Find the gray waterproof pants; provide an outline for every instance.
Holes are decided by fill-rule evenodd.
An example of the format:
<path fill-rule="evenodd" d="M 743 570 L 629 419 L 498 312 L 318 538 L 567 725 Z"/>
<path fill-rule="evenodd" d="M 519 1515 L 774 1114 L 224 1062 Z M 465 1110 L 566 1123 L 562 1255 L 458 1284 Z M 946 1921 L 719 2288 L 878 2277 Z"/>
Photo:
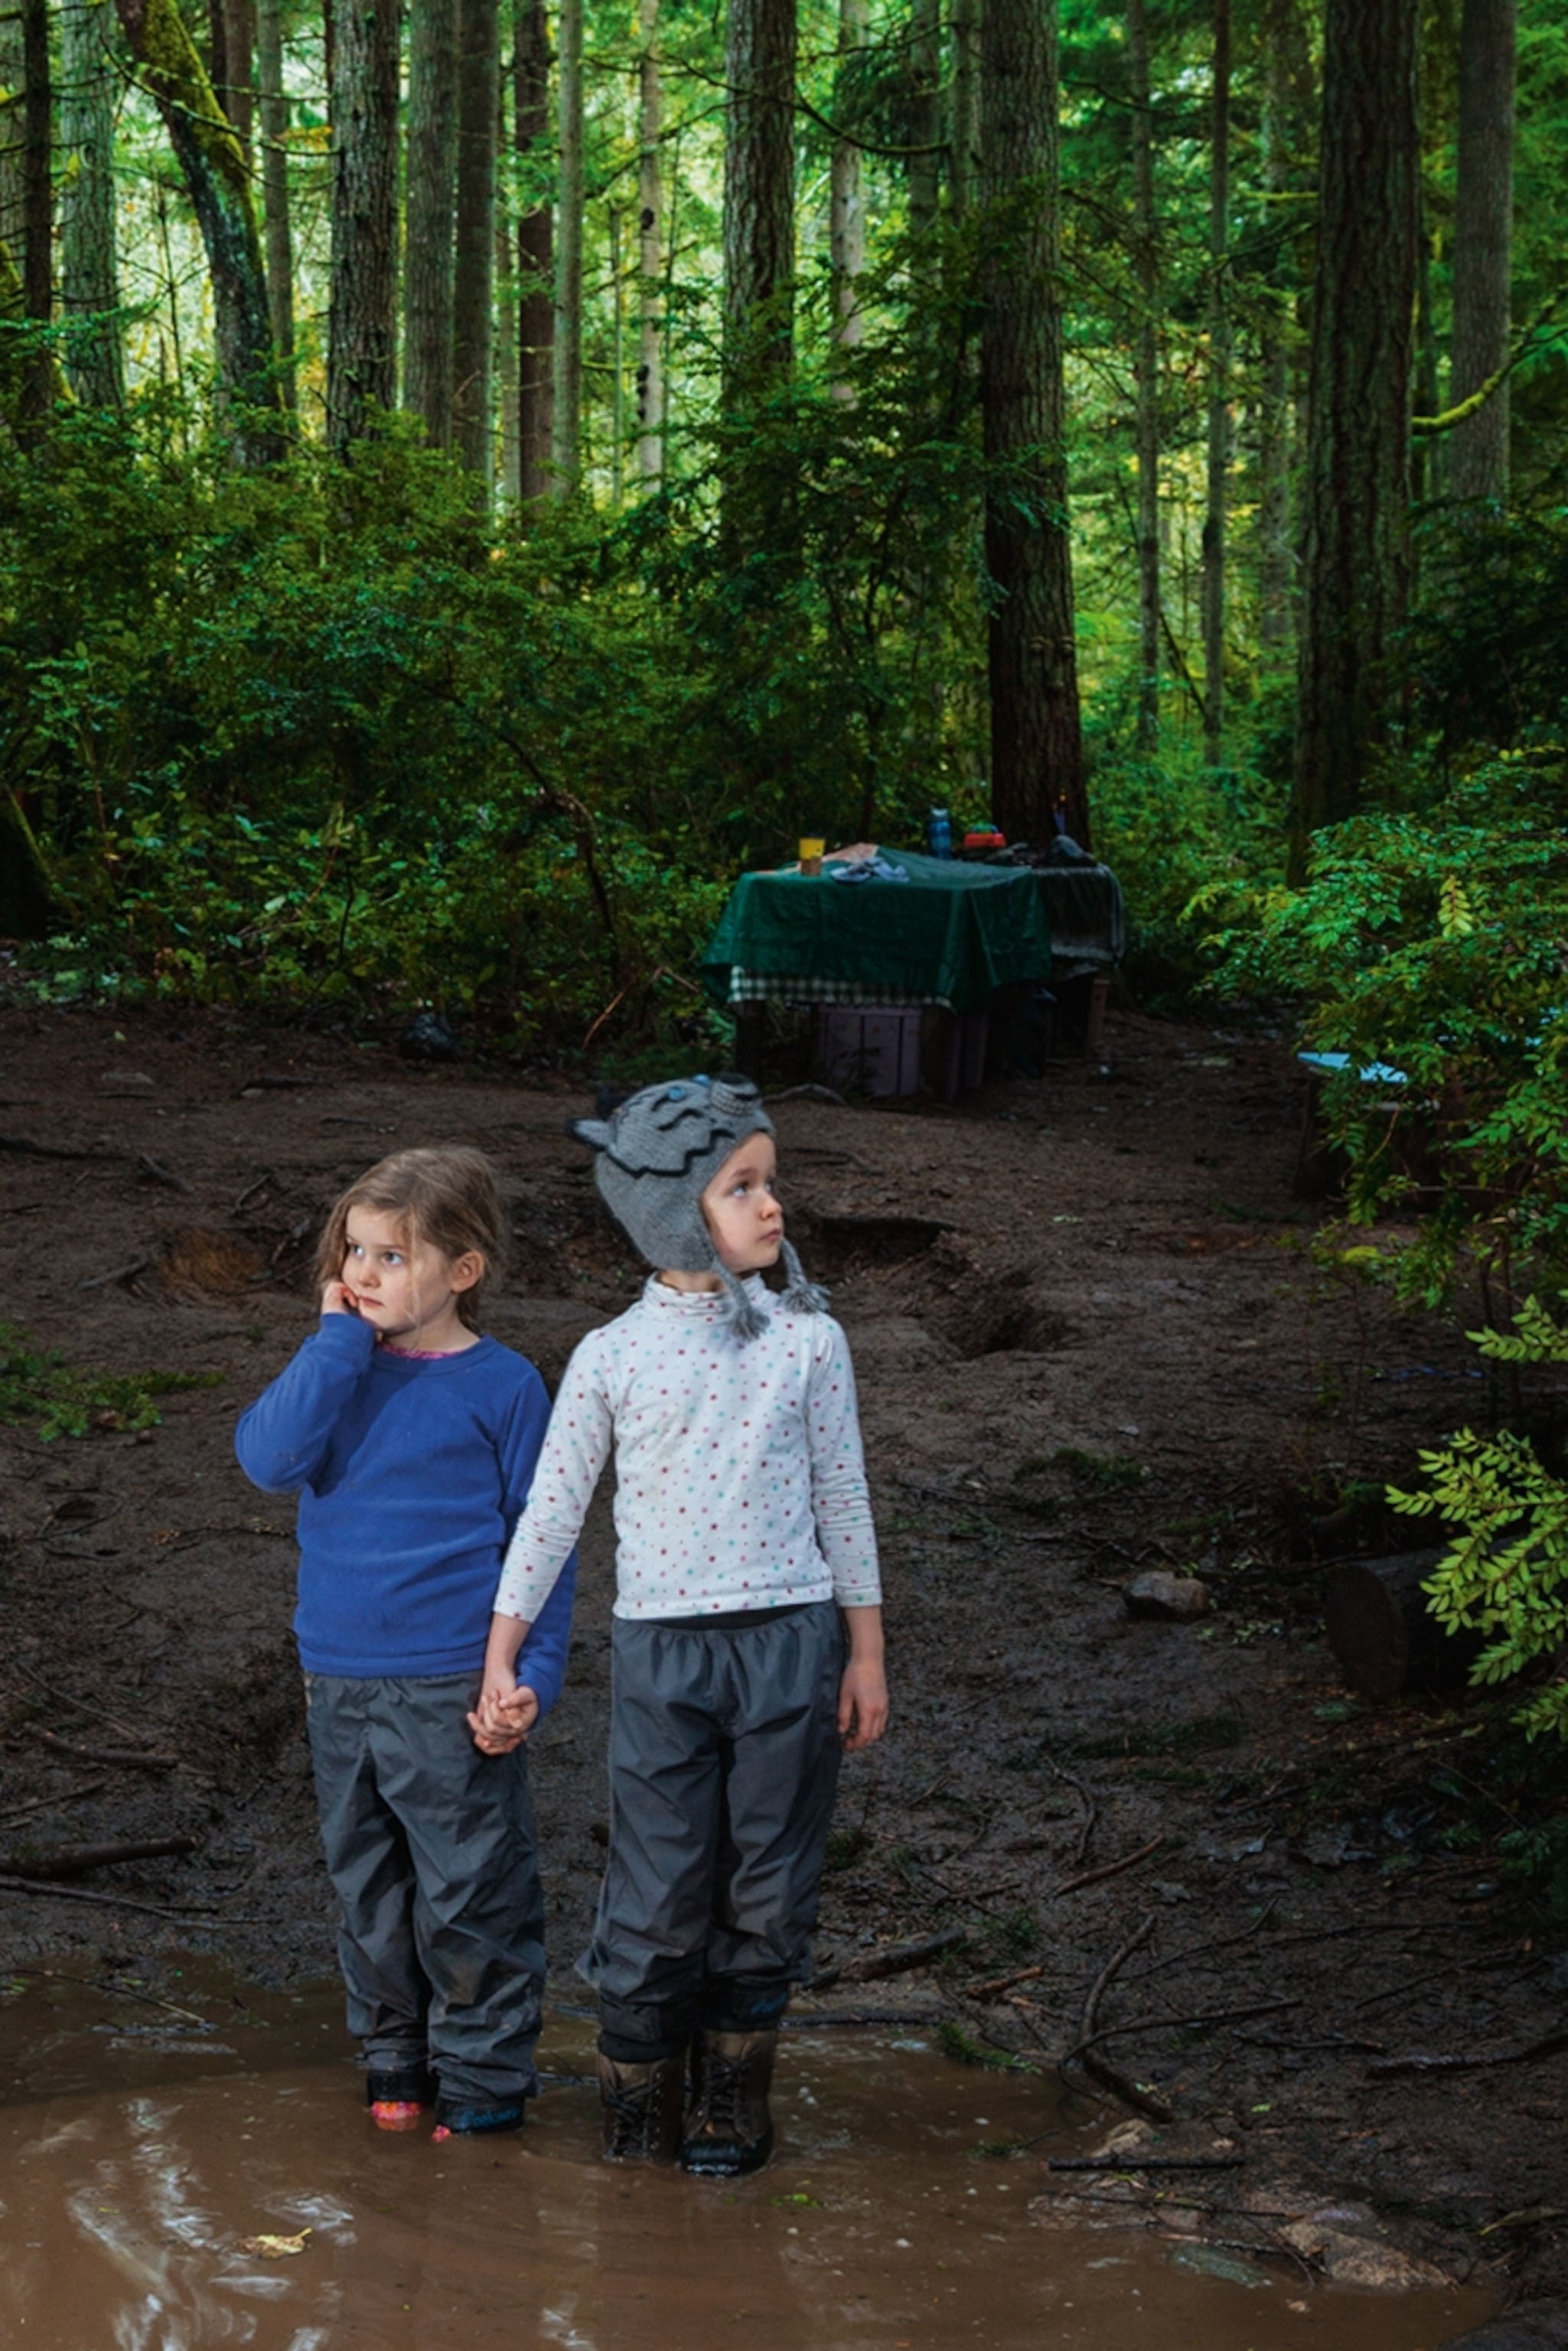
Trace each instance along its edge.
<path fill-rule="evenodd" d="M 465 1719 L 480 1687 L 477 1677 L 360 1679 L 306 1674 L 308 1734 L 328 1867 L 342 1909 L 338 1949 L 348 1998 L 348 2021 L 369 2070 L 393 2073 L 427 2061 L 434 2070 L 443 2101 L 479 2105 L 503 2104 L 533 2095 L 544 1968 L 543 1916 L 525 1748 L 490 1758 L 475 1747 Z"/>
<path fill-rule="evenodd" d="M 792 1983 L 806 1977 L 841 1752 L 836 1719 L 844 1642 L 837 1606 L 824 1601 L 734 1629 L 620 1619 L 613 1622 L 610 1847 L 593 1940 L 579 1969 L 598 1991 L 602 2045 L 612 2057 L 676 2054 L 697 2026 L 739 2030 L 776 2021 Z"/>

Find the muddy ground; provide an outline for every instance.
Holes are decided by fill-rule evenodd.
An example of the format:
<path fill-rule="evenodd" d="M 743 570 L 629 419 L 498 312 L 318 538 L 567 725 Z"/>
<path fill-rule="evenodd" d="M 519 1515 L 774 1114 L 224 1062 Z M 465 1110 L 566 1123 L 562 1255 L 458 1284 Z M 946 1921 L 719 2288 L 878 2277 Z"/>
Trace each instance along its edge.
<path fill-rule="evenodd" d="M 1378 2062 L 1411 2053 L 1496 2056 L 1526 2049 L 1560 2027 L 1568 1958 L 1491 1848 L 1509 1815 L 1460 1806 L 1499 1716 L 1433 1698 L 1374 1710 L 1348 1698 L 1321 1629 L 1322 1561 L 1401 1541 L 1375 1510 L 1344 1508 L 1357 1483 L 1411 1475 L 1416 1449 L 1485 1407 L 1471 1351 L 1450 1326 L 1394 1314 L 1354 1277 L 1314 1271 L 1307 1254 L 1319 1213 L 1292 1193 L 1302 1098 L 1290 1050 L 1277 1039 L 1113 1016 L 1102 1051 L 950 1106 L 779 1105 L 785 1199 L 810 1270 L 830 1280 L 854 1348 L 888 1593 L 894 1723 L 883 1746 L 846 1768 L 825 1894 L 818 1964 L 847 1972 L 803 2009 L 946 2022 L 950 2046 L 1050 2064 L 1095 2029 L 1098 2056 L 1173 2120 L 1140 2118 L 1103 2085 L 1105 2131 L 1131 2123 L 1142 2151 L 1244 2156 L 1228 2168 L 1110 2182 L 1046 2171 L 1049 2144 L 1017 2152 L 1049 2220 L 1154 2219 L 1267 2251 L 1287 2221 L 1326 2206 L 1459 2280 L 1531 2295 L 1568 2289 L 1568 2056 L 1385 2078 Z M 1 1426 L 0 1972 L 47 1961 L 151 1984 L 193 1949 L 268 1983 L 331 1970 L 331 1897 L 317 1856 L 290 1618 L 290 1510 L 246 1487 L 231 1456 L 233 1419 L 309 1327 L 312 1238 L 326 1201 L 364 1165 L 396 1144 L 461 1138 L 493 1154 L 514 1197 L 517 1259 L 490 1324 L 556 1379 L 577 1337 L 632 1298 L 640 1276 L 597 1212 L 584 1155 L 563 1134 L 587 1099 L 564 1082 L 404 1064 L 378 1046 L 202 1017 L 71 1014 L 0 1009 L 3 1319 L 82 1364 L 216 1376 L 163 1398 L 155 1431 L 99 1426 L 79 1440 Z M 588 1529 L 569 1691 L 533 1749 L 557 1997 L 570 2007 L 601 1854 L 611 1543 L 604 1496 Z M 50 1846 L 175 1834 L 195 1840 L 188 1855 L 107 1865 L 54 1889 L 20 1874 Z M 1213 1605 L 1192 1624 L 1134 1621 L 1123 1595 L 1131 1575 L 1161 1565 L 1198 1573 Z M 855 1982 L 883 1946 L 953 1929 L 965 1938 L 925 1970 Z M 139 1746 L 175 1759 L 163 1770 L 109 1759 Z"/>

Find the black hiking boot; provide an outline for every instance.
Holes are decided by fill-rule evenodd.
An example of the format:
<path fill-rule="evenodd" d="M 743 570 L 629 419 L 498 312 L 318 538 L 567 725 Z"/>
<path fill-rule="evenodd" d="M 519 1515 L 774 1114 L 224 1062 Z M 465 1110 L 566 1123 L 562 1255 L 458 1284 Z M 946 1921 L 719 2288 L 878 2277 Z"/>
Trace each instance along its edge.
<path fill-rule="evenodd" d="M 685 2053 L 642 2064 L 618 2062 L 600 2053 L 597 2060 L 599 2086 L 603 2111 L 603 2157 L 608 2162 L 674 2164 L 680 2156 L 685 2082 Z"/>
<path fill-rule="evenodd" d="M 681 2162 L 686 2172 L 707 2177 L 738 2177 L 763 2168 L 773 2150 L 774 2137 L 768 2099 L 778 2038 L 777 2029 L 726 2032 L 701 2031 L 694 2049 L 695 2102 L 681 2150 Z"/>

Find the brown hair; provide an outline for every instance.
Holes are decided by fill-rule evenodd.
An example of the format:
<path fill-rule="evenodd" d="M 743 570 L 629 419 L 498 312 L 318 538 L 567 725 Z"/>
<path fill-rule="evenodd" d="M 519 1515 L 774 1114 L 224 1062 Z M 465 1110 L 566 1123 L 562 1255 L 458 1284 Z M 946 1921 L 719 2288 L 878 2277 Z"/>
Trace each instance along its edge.
<path fill-rule="evenodd" d="M 427 1245 L 454 1259 L 474 1250 L 484 1259 L 484 1270 L 478 1282 L 457 1297 L 457 1311 L 466 1327 L 478 1329 L 481 1301 L 491 1280 L 505 1270 L 507 1237 L 494 1166 L 482 1152 L 455 1145 L 404 1149 L 380 1161 L 340 1196 L 329 1212 L 318 1250 L 316 1275 L 318 1290 L 340 1278 L 347 1249 L 347 1221 L 356 1207 L 397 1217 L 409 1246 Z"/>

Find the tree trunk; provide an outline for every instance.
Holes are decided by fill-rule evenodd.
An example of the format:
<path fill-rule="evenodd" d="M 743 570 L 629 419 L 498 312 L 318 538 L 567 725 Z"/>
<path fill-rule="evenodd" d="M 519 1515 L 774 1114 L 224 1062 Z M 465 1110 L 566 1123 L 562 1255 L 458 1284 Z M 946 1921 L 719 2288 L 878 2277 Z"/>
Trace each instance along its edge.
<path fill-rule="evenodd" d="M 908 63 L 911 99 L 908 114 L 908 202 L 910 237 L 918 246 L 923 245 L 935 225 L 939 203 L 941 152 L 940 0 L 912 0 L 909 31 Z"/>
<path fill-rule="evenodd" d="M 842 350 L 857 347 L 863 340 L 863 319 L 859 302 L 859 280 L 864 269 L 865 238 L 862 193 L 861 151 L 851 138 L 840 138 L 833 145 L 831 167 L 830 254 L 832 280 L 831 339 Z M 868 0 L 840 0 L 839 41 L 840 69 L 834 105 L 835 119 L 846 129 L 855 128 L 852 120 L 853 83 L 844 70 L 844 61 L 857 57 L 865 48 L 868 27 Z M 849 386 L 836 386 L 841 397 L 849 397 Z"/>
<path fill-rule="evenodd" d="M 256 48 L 259 89 L 258 108 L 263 144 L 266 272 L 271 325 L 285 404 L 292 412 L 297 402 L 294 366 L 294 281 L 287 154 L 288 103 L 284 88 L 281 14 L 281 0 L 257 0 Z"/>
<path fill-rule="evenodd" d="M 1464 0 L 1460 36 L 1458 165 L 1454 229 L 1450 404 L 1458 405 L 1505 366 L 1510 340 L 1515 59 L 1517 41 L 1517 0 Z M 1445 456 L 1448 493 L 1458 499 L 1506 501 L 1508 486 L 1509 392 L 1506 378 L 1479 410 L 1451 433 Z"/>
<path fill-rule="evenodd" d="M 1385 734 L 1394 692 L 1390 664 L 1407 604 L 1410 569 L 1408 424 L 1417 235 L 1416 0 L 1326 0 L 1317 263 L 1313 287 L 1310 413 L 1303 495 L 1302 601 L 1299 653 L 1291 871 L 1302 873 L 1310 835 L 1357 809 L 1370 758 Z"/>
<path fill-rule="evenodd" d="M 637 374 L 639 471 L 645 485 L 658 484 L 663 475 L 664 415 L 663 349 L 664 307 L 663 201 L 661 144 L 664 124 L 663 89 L 658 45 L 658 0 L 640 0 L 639 120 L 639 361 Z"/>
<path fill-rule="evenodd" d="M 212 79 L 216 98 L 239 142 L 247 170 L 250 166 L 255 109 L 254 60 L 256 34 L 255 0 L 208 0 Z"/>
<path fill-rule="evenodd" d="M 549 200 L 539 203 L 536 197 L 517 225 L 519 301 L 519 372 L 518 397 L 519 496 L 526 504 L 544 497 L 549 486 L 552 434 L 554 344 L 554 299 L 553 213 Z M 547 153 L 549 127 L 549 43 L 544 0 L 522 0 L 517 20 L 516 58 L 516 145 L 519 165 L 527 162 L 538 179 L 538 158 Z"/>
<path fill-rule="evenodd" d="M 1325 1626 L 1332 1649 L 1350 1686 L 1377 1704 L 1387 1704 L 1405 1692 L 1437 1693 L 1463 1688 L 1483 1642 L 1471 1630 L 1450 1635 L 1431 1614 L 1424 1586 L 1445 1555 L 1442 1546 L 1418 1552 L 1343 1564 L 1327 1577 L 1324 1589 Z"/>
<path fill-rule="evenodd" d="M 1229 226 L 1228 217 L 1231 19 L 1230 0 L 1212 0 L 1213 56 L 1209 246 L 1210 284 L 1207 502 L 1202 547 L 1202 618 L 1205 660 L 1205 754 L 1210 767 L 1222 760 L 1225 706 L 1226 531 L 1231 441 L 1231 340 L 1228 263 Z"/>
<path fill-rule="evenodd" d="M 497 137 L 499 114 L 499 24 L 497 0 L 459 0 L 456 206 L 454 293 L 454 446 L 462 462 L 489 487 L 494 469 L 492 397 Z"/>
<path fill-rule="evenodd" d="M 1259 434 L 1259 634 L 1265 659 L 1275 664 L 1289 649 L 1294 569 L 1291 528 L 1291 462 L 1297 288 L 1293 241 L 1279 238 L 1260 327 Z M 1270 0 L 1262 27 L 1264 75 L 1261 161 L 1266 226 L 1277 225 L 1296 183 L 1296 158 L 1305 121 L 1310 68 L 1297 0 Z"/>
<path fill-rule="evenodd" d="M 559 23 L 559 190 L 554 324 L 554 392 L 552 444 L 552 490 L 557 498 L 570 498 L 580 487 L 580 456 L 583 206 L 583 0 L 561 0 Z"/>
<path fill-rule="evenodd" d="M 456 172 L 457 108 L 457 0 L 413 0 L 410 18 L 403 297 L 403 407 L 422 420 L 430 445 L 446 450 L 452 442 L 454 362 L 454 214 Z"/>
<path fill-rule="evenodd" d="M 23 191 L 22 310 L 26 321 L 47 329 L 53 315 L 52 99 L 47 0 L 20 0 L 23 44 L 22 187 Z M 51 402 L 53 372 L 47 346 L 41 337 L 37 348 L 28 357 L 22 382 L 21 415 L 25 430 L 38 430 Z"/>
<path fill-rule="evenodd" d="M 391 409 L 396 389 L 397 141 L 400 58 L 400 0 L 359 0 L 338 16 L 330 104 L 332 136 L 331 278 L 328 380 L 328 431 L 330 446 L 342 451 L 370 429 L 371 408 Z"/>
<path fill-rule="evenodd" d="M 113 15 L 110 0 L 68 0 L 60 14 L 61 102 L 60 143 L 67 161 L 60 198 L 61 308 L 69 334 L 64 357 L 72 388 L 84 404 L 119 409 L 124 397 L 116 248 L 116 204 L 112 168 L 113 106 L 108 43 Z"/>
<path fill-rule="evenodd" d="M 1010 839 L 1046 844 L 1059 807 L 1070 831 L 1087 847 L 1089 825 L 1077 685 L 1064 443 L 1065 412 L 1060 267 L 1056 0 L 1012 6 L 994 2 L 985 9 L 982 37 L 982 296 L 981 379 L 985 451 L 990 477 L 984 544 L 995 599 L 988 623 L 993 817 Z"/>
<path fill-rule="evenodd" d="M 268 463 L 280 453 L 280 394 L 275 373 L 266 282 L 248 179 L 238 143 L 214 99 L 211 84 L 172 0 L 116 0 L 120 21 L 141 71 L 141 78 L 163 119 L 201 228 L 213 287 L 219 378 L 240 416 L 235 430 L 236 452 L 244 464 Z"/>
<path fill-rule="evenodd" d="M 495 316 L 497 400 L 500 464 L 500 496 L 507 508 L 515 509 L 520 496 L 520 465 L 518 399 L 519 371 L 516 223 L 509 196 L 510 175 L 505 165 L 508 127 L 507 94 L 515 80 L 516 57 L 501 69 L 501 101 L 497 131 L 497 157 L 504 162 L 497 173 L 495 271 L 496 291 Z"/>
<path fill-rule="evenodd" d="M 952 56 L 947 140 L 951 209 L 955 221 L 962 221 L 972 208 L 979 159 L 978 92 L 981 0 L 951 0 L 950 23 Z"/>
<path fill-rule="evenodd" d="M 25 246 L 24 157 L 25 68 L 22 15 L 19 6 L 0 6 L 0 241 L 20 279 Z"/>
<path fill-rule="evenodd" d="M 1130 75 L 1134 250 L 1139 311 L 1134 344 L 1137 511 L 1136 530 L 1139 591 L 1139 670 L 1135 735 L 1136 748 L 1146 757 L 1155 750 L 1158 735 L 1161 667 L 1159 497 L 1160 426 L 1160 363 L 1158 332 L 1160 272 L 1154 204 L 1153 134 L 1147 0 L 1129 0 L 1127 17 Z"/>
<path fill-rule="evenodd" d="M 743 403 L 790 368 L 794 267 L 794 152 L 793 110 L 797 44 L 797 0 L 729 0 L 727 45 L 727 128 L 723 200 L 724 291 L 723 341 L 724 398 L 728 408 Z"/>

